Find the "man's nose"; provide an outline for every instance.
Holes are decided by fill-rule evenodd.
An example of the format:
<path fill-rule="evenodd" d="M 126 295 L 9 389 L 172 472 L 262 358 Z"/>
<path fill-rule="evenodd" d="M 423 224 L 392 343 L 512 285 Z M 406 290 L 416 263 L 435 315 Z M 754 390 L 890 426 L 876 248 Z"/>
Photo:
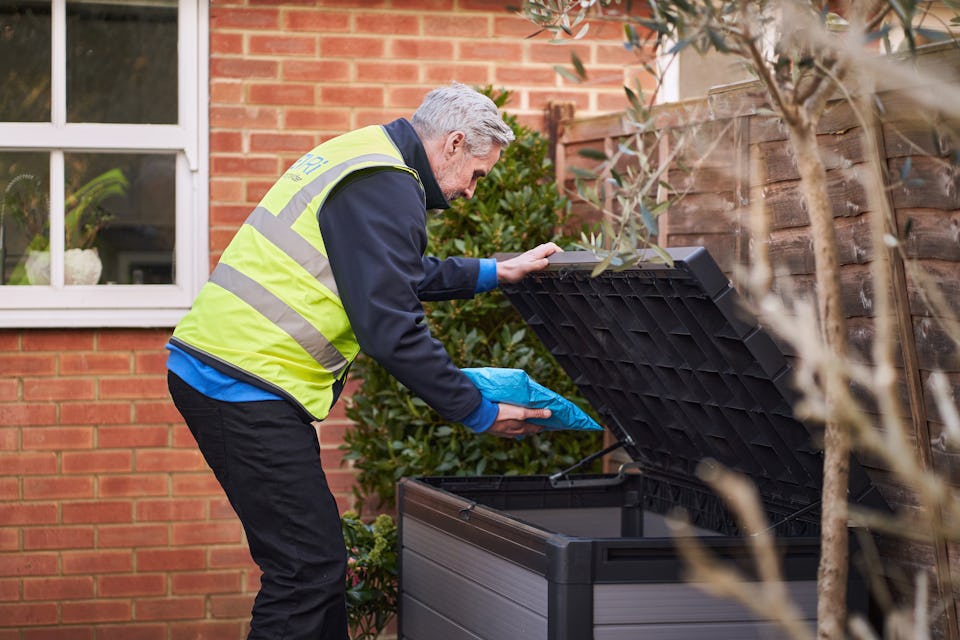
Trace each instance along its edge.
<path fill-rule="evenodd" d="M 469 199 L 473 196 L 477 184 L 476 181 L 472 181 L 466 188 L 463 192 L 465 198 Z"/>

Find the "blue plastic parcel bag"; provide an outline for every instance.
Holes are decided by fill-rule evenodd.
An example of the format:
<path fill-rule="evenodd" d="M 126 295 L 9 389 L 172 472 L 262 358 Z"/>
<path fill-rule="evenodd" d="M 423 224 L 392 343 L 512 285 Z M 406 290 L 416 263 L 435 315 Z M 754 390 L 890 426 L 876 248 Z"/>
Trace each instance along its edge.
<path fill-rule="evenodd" d="M 571 429 L 596 431 L 603 430 L 601 426 L 573 403 L 535 381 L 524 370 L 505 368 L 484 367 L 462 369 L 463 373 L 474 383 L 484 398 L 493 402 L 502 402 L 532 408 L 549 408 L 552 413 L 550 418 L 528 420 L 532 423 L 542 425 L 549 430 Z"/>

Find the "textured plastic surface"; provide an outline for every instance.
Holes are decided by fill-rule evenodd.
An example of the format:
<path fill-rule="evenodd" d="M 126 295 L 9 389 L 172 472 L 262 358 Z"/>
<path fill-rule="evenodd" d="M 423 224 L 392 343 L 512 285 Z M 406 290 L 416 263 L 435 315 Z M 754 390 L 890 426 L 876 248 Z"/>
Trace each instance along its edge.
<path fill-rule="evenodd" d="M 685 479 L 694 476 L 698 463 L 709 457 L 751 476 L 766 500 L 803 506 L 820 500 L 822 458 L 806 426 L 793 417 L 788 363 L 778 347 L 738 302 L 738 295 L 707 251 L 701 248 L 670 249 L 675 266 L 642 263 L 630 269 L 590 276 L 597 260 L 587 252 L 569 252 L 550 257 L 552 266 L 502 290 L 600 415 L 602 423 L 627 443 L 626 452 L 646 468 Z M 864 472 L 854 464 L 851 491 L 853 499 L 869 490 Z"/>

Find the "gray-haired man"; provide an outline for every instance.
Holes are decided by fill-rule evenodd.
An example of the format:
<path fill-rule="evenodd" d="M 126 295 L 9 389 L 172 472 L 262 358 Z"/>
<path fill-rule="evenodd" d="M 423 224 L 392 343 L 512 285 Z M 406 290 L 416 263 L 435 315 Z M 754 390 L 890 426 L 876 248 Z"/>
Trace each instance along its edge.
<path fill-rule="evenodd" d="M 361 349 L 442 415 L 477 431 L 508 437 L 534 433 L 542 428 L 526 420 L 547 417 L 549 412 L 486 401 L 428 331 L 420 301 L 467 298 L 546 266 L 548 255 L 560 250 L 550 242 L 508 261 L 426 257 L 426 210 L 447 208 L 452 199 L 472 196 L 478 180 L 489 172 L 514 136 L 491 100 L 464 85 L 456 83 L 430 92 L 409 122 L 401 119 L 383 126 L 366 127 L 325 142 L 299 159 L 283 174 L 239 230 L 189 312 L 178 325 L 169 344 L 169 392 L 245 528 L 252 556 L 264 573 L 254 607 L 249 638 L 347 640 L 344 592 L 345 553 L 336 503 L 326 483 L 313 422 L 324 418 L 341 392 L 349 365 Z"/>

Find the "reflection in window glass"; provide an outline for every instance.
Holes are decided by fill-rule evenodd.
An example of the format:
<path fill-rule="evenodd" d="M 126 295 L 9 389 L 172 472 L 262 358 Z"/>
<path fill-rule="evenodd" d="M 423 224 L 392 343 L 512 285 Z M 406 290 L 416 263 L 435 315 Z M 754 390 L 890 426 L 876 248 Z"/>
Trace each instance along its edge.
<path fill-rule="evenodd" d="M 49 284 L 49 154 L 44 152 L 0 152 L 0 193 L 2 197 L 0 204 L 0 285 Z"/>
<path fill-rule="evenodd" d="M 11 122 L 49 122 L 51 118 L 51 16 L 49 0 L 44 1 L 2 0 L 0 4 L 0 121 Z"/>
<path fill-rule="evenodd" d="M 66 153 L 65 158 L 66 193 L 65 198 L 65 284 L 171 284 L 175 281 L 174 264 L 175 230 L 175 154 Z"/>
<path fill-rule="evenodd" d="M 177 8 L 175 0 L 160 0 L 148 3 L 109 2 L 67 2 L 67 122 L 102 123 L 174 124 L 178 122 L 177 65 Z"/>

